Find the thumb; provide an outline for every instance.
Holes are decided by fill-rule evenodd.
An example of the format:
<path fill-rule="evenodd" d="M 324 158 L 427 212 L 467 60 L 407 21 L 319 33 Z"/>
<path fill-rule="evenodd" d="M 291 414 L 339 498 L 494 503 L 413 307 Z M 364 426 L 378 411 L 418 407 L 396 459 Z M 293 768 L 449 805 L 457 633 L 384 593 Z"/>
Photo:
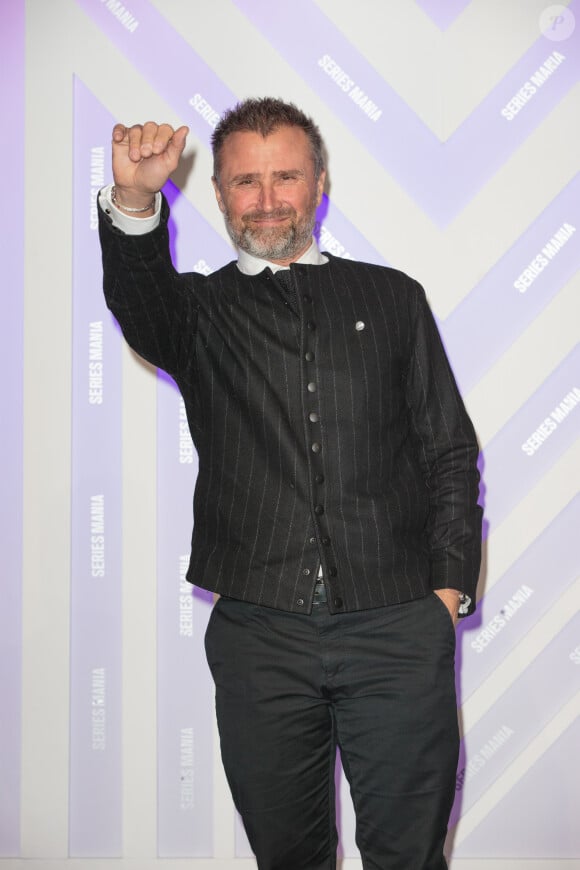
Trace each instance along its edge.
<path fill-rule="evenodd" d="M 168 154 L 175 163 L 178 161 L 185 147 L 187 136 L 189 132 L 189 128 L 186 126 L 180 126 L 174 133 L 167 147 Z"/>

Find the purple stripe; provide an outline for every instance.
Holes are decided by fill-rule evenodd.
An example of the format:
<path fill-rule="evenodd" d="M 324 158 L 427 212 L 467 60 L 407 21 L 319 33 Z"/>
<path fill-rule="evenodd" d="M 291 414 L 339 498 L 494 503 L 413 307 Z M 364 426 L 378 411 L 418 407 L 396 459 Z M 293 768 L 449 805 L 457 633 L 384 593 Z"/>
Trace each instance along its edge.
<path fill-rule="evenodd" d="M 458 664 L 458 693 L 463 703 L 509 654 L 541 617 L 558 599 L 578 575 L 578 555 L 573 542 L 580 525 L 580 496 L 577 496 L 542 533 L 484 597 L 479 604 L 477 618 L 461 622 L 458 629 L 458 647 L 461 651 L 461 660 Z"/>
<path fill-rule="evenodd" d="M 532 396 L 489 443 L 483 452 L 483 499 L 485 503 L 485 513 L 490 529 L 494 530 L 546 473 L 563 453 L 573 444 L 580 434 L 580 401 L 566 398 L 574 389 L 580 397 L 580 344 L 565 359 Z M 564 400 L 577 402 L 561 421 L 556 421 L 561 411 L 560 405 Z"/>
<path fill-rule="evenodd" d="M 440 325 L 449 357 L 456 370 L 461 391 L 467 393 L 513 343 L 580 267 L 580 175 L 577 175 L 562 191 L 482 280 Z M 551 241 L 560 232 L 562 238 L 569 237 L 558 251 Z M 572 234 L 566 227 L 575 227 Z M 543 252 L 548 245 L 548 254 Z"/>
<path fill-rule="evenodd" d="M 448 140 L 442 144 L 400 96 L 396 93 L 311 0 L 297 0 L 292 4 L 277 4 L 274 10 L 269 0 L 234 0 L 239 8 L 303 77 L 377 160 L 439 225 L 445 225 L 463 208 L 580 78 L 580 27 L 556 48 L 541 35 L 529 50 Z M 535 93 L 510 123 L 500 112 L 546 60 L 555 49 L 567 58 Z M 352 98 L 356 86 L 371 99 L 381 113 L 374 121 Z M 570 9 L 579 7 L 579 0 L 573 0 Z M 345 74 L 343 79 L 338 78 L 337 66 Z"/>
<path fill-rule="evenodd" d="M 101 288 L 101 267 L 94 208 L 97 192 L 109 173 L 111 117 L 80 81 L 76 78 L 74 118 L 73 359 L 72 542 L 71 611 L 71 730 L 69 836 L 70 856 L 78 857 L 120 856 L 122 851 L 122 764 L 121 743 L 122 707 L 121 436 L 121 335 L 104 303 Z"/>
<path fill-rule="evenodd" d="M 0 580 L 0 694 L 2 709 L 2 738 L 0 742 L 0 857 L 18 856 L 20 852 L 21 682 L 22 656 L 22 606 L 21 593 L 22 571 L 22 441 L 24 247 L 24 148 L 14 148 L 14 142 L 24 142 L 24 73 L 25 5 L 23 0 L 17 0 L 4 9 L 0 31 L 0 52 L 4 74 L 0 78 L 0 103 L 5 124 L 9 118 L 11 135 L 0 136 L 0 163 L 11 168 L 4 176 L 4 194 L 9 207 L 2 209 L 0 237 L 10 243 L 3 245 L 4 287 L 0 325 L 0 370 L 4 375 L 2 388 L 3 410 L 0 432 L 0 474 L 3 496 L 0 500 L 0 545 L 2 557 Z"/>
<path fill-rule="evenodd" d="M 506 769 L 562 708 L 580 689 L 580 668 L 570 659 L 570 654 L 578 645 L 580 626 L 580 613 L 576 613 L 561 631 L 535 659 L 500 698 L 496 699 L 493 706 L 465 736 L 461 746 L 457 785 L 456 801 L 451 815 L 450 826 L 456 824 L 460 815 L 468 811 Z"/>
<path fill-rule="evenodd" d="M 213 852 L 213 686 L 205 660 L 203 641 L 213 595 L 192 587 L 184 579 L 189 557 L 192 516 L 192 498 L 197 470 L 197 456 L 192 445 L 180 396 L 171 379 L 160 371 L 158 386 L 157 436 L 158 444 L 158 523 L 157 528 L 158 582 L 158 854 L 162 857 L 210 857 Z M 233 258 L 233 251 L 169 181 L 164 190 L 172 208 L 171 229 L 173 260 L 180 270 L 212 271 Z"/>
<path fill-rule="evenodd" d="M 442 31 L 446 30 L 469 4 L 471 0 L 414 0 L 431 19 L 437 26 Z"/>

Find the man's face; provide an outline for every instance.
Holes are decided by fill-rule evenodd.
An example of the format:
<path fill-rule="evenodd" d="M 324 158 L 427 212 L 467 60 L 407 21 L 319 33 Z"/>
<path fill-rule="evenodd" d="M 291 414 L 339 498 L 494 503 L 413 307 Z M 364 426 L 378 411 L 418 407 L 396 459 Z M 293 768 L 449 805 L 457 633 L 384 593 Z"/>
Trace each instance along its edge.
<path fill-rule="evenodd" d="M 285 126 L 279 128 L 266 137 L 254 132 L 236 132 L 227 137 L 221 150 L 219 183 L 213 179 L 218 204 L 224 216 L 229 235 L 237 247 L 255 256 L 284 266 L 298 259 L 310 245 L 314 226 L 316 209 L 321 200 L 325 176 L 324 171 L 316 180 L 310 144 L 305 132 L 299 127 Z"/>

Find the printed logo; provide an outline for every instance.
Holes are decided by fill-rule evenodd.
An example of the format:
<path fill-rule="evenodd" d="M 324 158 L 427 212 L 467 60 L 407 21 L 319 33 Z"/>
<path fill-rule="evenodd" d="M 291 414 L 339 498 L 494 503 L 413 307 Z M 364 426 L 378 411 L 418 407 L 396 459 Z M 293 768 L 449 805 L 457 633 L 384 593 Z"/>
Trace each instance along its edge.
<path fill-rule="evenodd" d="M 562 4 L 557 4 L 547 7 L 541 14 L 539 20 L 539 26 L 541 31 L 544 36 L 552 41 L 562 41 L 567 39 L 573 34 L 575 27 L 575 17 L 572 11 Z"/>

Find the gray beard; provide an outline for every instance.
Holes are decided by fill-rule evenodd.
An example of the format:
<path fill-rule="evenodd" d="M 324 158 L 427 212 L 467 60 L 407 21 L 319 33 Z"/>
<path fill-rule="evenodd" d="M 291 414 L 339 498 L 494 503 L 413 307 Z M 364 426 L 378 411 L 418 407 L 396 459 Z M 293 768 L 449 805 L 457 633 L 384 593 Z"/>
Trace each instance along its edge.
<path fill-rule="evenodd" d="M 288 226 L 258 230 L 248 225 L 239 230 L 232 225 L 229 214 L 225 213 L 224 218 L 227 231 L 233 243 L 236 247 L 257 258 L 268 260 L 290 259 L 300 254 L 309 244 L 312 237 L 316 218 L 315 207 L 300 221 L 292 220 Z"/>

